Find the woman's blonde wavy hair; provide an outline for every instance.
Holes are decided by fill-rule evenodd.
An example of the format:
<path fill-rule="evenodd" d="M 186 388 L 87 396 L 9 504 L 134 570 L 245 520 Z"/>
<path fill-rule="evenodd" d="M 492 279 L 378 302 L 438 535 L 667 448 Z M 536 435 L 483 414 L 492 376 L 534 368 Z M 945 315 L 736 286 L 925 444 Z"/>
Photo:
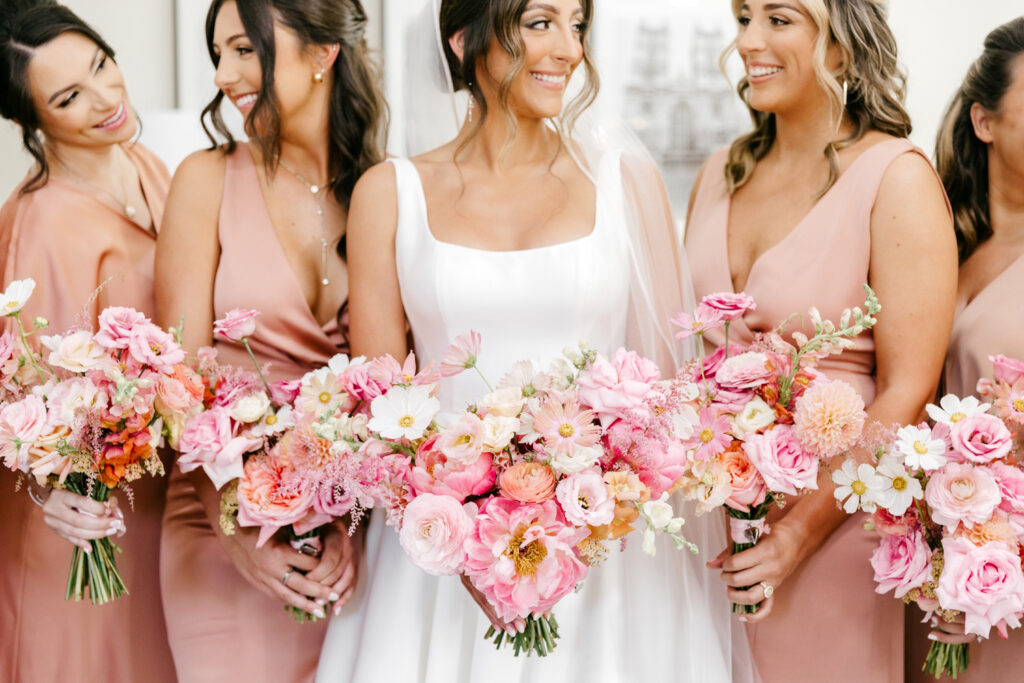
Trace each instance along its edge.
<path fill-rule="evenodd" d="M 799 0 L 819 30 L 814 51 L 814 68 L 818 83 L 827 92 L 837 130 L 845 114 L 854 124 L 854 130 L 847 138 L 829 143 L 823 151 L 829 163 L 829 178 L 819 197 L 831 188 L 839 176 L 837 151 L 858 141 L 868 130 L 876 130 L 898 137 L 907 137 L 912 130 L 911 120 L 903 105 L 906 92 L 906 77 L 898 62 L 896 41 L 888 24 L 884 0 Z M 724 170 L 729 194 L 733 193 L 749 180 L 756 165 L 771 149 L 776 135 L 775 114 L 754 110 L 749 104 L 750 80 L 745 76 L 739 81 L 737 92 L 747 105 L 755 128 L 732 143 Z M 830 73 L 826 66 L 827 51 L 833 43 L 841 50 L 843 69 L 839 74 Z M 738 17 L 746 0 L 732 0 L 733 13 Z M 736 40 L 723 53 L 720 61 L 723 66 L 736 47 Z M 847 84 L 847 102 L 843 104 L 843 81 Z"/>

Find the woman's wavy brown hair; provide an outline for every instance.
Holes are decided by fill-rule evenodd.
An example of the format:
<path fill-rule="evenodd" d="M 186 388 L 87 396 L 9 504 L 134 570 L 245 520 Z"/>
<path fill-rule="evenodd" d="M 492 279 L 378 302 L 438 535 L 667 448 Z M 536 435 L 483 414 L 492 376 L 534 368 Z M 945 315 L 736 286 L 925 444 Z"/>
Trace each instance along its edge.
<path fill-rule="evenodd" d="M 829 163 L 829 177 L 819 196 L 828 191 L 839 177 L 837 151 L 852 144 L 872 129 L 898 137 L 907 137 L 912 130 L 911 120 L 905 109 L 906 77 L 898 63 L 896 41 L 888 24 L 883 0 L 799 0 L 818 28 L 814 57 L 814 68 L 818 83 L 828 95 L 837 128 L 845 115 L 854 125 L 854 130 L 847 138 L 829 143 L 823 151 Z M 747 102 L 754 129 L 732 142 L 724 171 L 730 195 L 750 179 L 756 165 L 770 150 L 776 138 L 775 114 L 757 111 L 748 105 L 749 81 L 745 75 L 736 88 L 742 100 Z M 840 48 L 844 70 L 837 74 L 830 73 L 826 66 L 826 55 L 831 44 Z M 746 0 L 732 0 L 733 13 L 738 17 Z M 737 46 L 735 41 L 722 56 L 722 65 Z M 847 84 L 847 103 L 843 105 L 843 81 Z"/>

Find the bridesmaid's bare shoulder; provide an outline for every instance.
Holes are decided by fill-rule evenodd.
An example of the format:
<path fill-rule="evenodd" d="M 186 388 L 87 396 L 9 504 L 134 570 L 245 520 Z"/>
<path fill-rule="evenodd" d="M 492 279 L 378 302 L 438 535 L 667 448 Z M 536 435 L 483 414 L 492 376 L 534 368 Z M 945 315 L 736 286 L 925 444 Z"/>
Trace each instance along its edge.
<path fill-rule="evenodd" d="M 162 233 L 177 232 L 208 231 L 211 225 L 215 226 L 218 219 L 223 190 L 227 156 L 224 148 L 198 150 L 185 158 L 177 168 L 173 176 L 168 196 Z"/>
<path fill-rule="evenodd" d="M 353 190 L 349 211 L 347 230 L 351 238 L 353 234 L 367 232 L 379 237 L 388 236 L 393 237 L 397 229 L 398 210 L 397 205 L 397 178 L 394 164 L 385 160 L 369 168 L 358 180 Z"/>

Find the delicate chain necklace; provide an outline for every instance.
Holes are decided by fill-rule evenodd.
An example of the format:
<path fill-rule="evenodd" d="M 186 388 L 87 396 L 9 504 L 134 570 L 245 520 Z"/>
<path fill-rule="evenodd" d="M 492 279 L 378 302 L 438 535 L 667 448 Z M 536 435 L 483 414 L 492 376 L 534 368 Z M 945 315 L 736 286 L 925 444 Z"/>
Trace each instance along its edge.
<path fill-rule="evenodd" d="M 54 157 L 60 165 L 69 174 L 80 184 L 90 189 L 94 192 L 103 195 L 113 202 L 129 220 L 133 220 L 137 212 L 135 207 L 128 202 L 128 191 L 123 168 L 119 174 L 121 188 L 124 196 L 121 198 L 117 197 L 108 191 L 91 183 L 73 170 L 58 156 L 54 153 Z M 118 161 L 118 166 L 121 166 L 120 161 Z"/>
<path fill-rule="evenodd" d="M 327 238 L 324 214 L 324 198 L 320 196 L 335 180 L 330 177 L 324 185 L 312 183 L 286 163 L 283 159 L 279 158 L 279 164 L 305 186 L 312 195 L 316 204 L 316 212 L 320 225 L 320 235 L 321 251 L 320 266 L 321 286 L 329 286 L 329 279 L 327 275 L 328 263 L 328 252 L 330 243 Z"/>

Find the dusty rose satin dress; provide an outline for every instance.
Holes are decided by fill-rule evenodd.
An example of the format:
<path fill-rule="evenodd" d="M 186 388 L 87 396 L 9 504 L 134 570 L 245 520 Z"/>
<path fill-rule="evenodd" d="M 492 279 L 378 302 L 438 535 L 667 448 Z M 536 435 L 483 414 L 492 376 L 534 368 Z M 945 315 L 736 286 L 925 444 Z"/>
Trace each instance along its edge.
<path fill-rule="evenodd" d="M 234 566 L 215 535 L 189 477 L 175 468 L 171 475 L 161 548 L 161 581 L 169 636 L 180 683 L 239 681 L 246 683 L 313 681 L 328 620 L 298 625 L 279 602 L 270 598 L 248 583 Z M 295 379 L 348 348 L 337 319 L 321 326 L 315 318 L 277 238 L 265 204 L 252 158 L 245 144 L 228 156 L 218 232 L 221 250 L 214 291 L 214 314 L 219 317 L 237 306 L 261 311 L 251 343 L 258 360 L 271 363 L 268 380 Z M 217 340 L 219 361 L 243 367 L 252 367 L 251 359 L 240 344 Z"/>
<path fill-rule="evenodd" d="M 879 537 L 863 529 L 864 518 L 855 515 L 840 526 L 813 556 L 797 569 L 776 592 L 772 616 L 747 628 L 759 672 L 766 683 L 817 681 L 860 683 L 894 683 L 903 679 L 903 605 L 889 595 L 877 596 L 869 559 Z M 786 238 L 764 253 L 753 265 L 744 291 L 755 298 L 759 307 L 731 326 L 730 341 L 748 343 L 755 332 L 767 332 L 794 313 L 805 313 L 815 305 L 824 317 L 838 322 L 842 309 L 863 304 L 870 260 L 870 216 L 883 174 L 896 157 L 914 149 L 906 140 L 890 140 L 875 145 L 861 154 Z M 709 159 L 694 204 L 686 238 L 697 298 L 719 291 L 733 291 L 726 239 L 730 204 L 723 173 L 727 150 L 720 150 Z M 856 339 L 854 348 L 822 362 L 819 368 L 831 377 L 847 381 L 859 391 L 867 405 L 875 397 L 874 342 L 870 333 Z M 720 346 L 725 340 L 719 329 L 708 340 Z M 797 320 L 786 331 L 797 331 L 804 322 Z M 812 335 L 809 323 L 802 330 Z"/>
<path fill-rule="evenodd" d="M 945 392 L 961 396 L 976 395 L 976 384 L 980 378 L 992 376 L 993 368 L 988 356 L 998 354 L 1024 360 L 1024 321 L 1016 304 L 1024 287 L 1024 256 L 1020 256 L 970 301 L 959 300 L 944 372 Z M 970 663 L 967 672 L 958 676 L 957 683 L 1015 683 L 1024 679 L 1024 633 L 1011 631 L 1008 639 L 1003 641 L 993 629 L 991 639 L 970 645 Z M 927 639 L 928 625 L 920 623 L 924 615 L 915 605 L 907 608 L 906 680 L 916 682 L 935 681 L 920 671 L 931 642 Z"/>
<path fill-rule="evenodd" d="M 14 495 L 15 475 L 0 467 L 0 680 L 21 683 L 122 683 L 175 681 L 165 630 L 158 583 L 158 548 L 167 479 L 146 477 L 132 484 L 134 510 L 125 494 L 118 493 L 129 533 L 115 542 L 125 550 L 117 562 L 130 594 L 102 607 L 63 600 L 73 546 L 44 525 L 41 510 L 22 492 Z M 75 186 L 51 179 L 43 188 L 25 195 L 13 194 L 0 211 L 0 263 L 4 285 L 15 279 L 34 277 L 38 286 L 21 316 L 28 326 L 36 315 L 50 320 L 49 334 L 61 332 L 76 324 L 90 325 L 106 305 L 129 305 L 153 315 L 153 258 L 156 232 L 142 228 Z M 166 167 L 150 152 L 139 144 L 123 147 L 137 167 L 154 226 L 160 225 L 169 182 Z M 96 299 L 89 301 L 98 285 L 111 279 Z"/>

